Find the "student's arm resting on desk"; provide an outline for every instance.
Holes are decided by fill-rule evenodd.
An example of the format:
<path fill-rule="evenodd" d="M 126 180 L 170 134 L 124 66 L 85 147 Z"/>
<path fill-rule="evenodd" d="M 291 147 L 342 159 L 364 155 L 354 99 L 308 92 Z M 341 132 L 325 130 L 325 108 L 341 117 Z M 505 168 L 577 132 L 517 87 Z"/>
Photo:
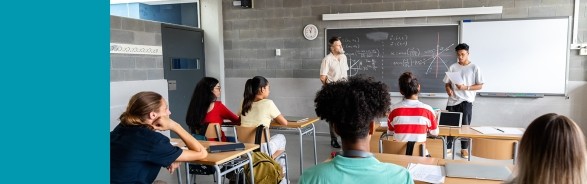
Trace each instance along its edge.
<path fill-rule="evenodd" d="M 275 122 L 282 125 L 287 125 L 288 123 L 288 121 L 282 116 L 284 115 L 279 114 L 281 115 L 278 115 L 275 119 L 274 117 L 274 122 Z"/>
<path fill-rule="evenodd" d="M 185 143 L 189 150 L 183 150 L 182 154 L 175 161 L 192 161 L 202 159 L 206 157 L 208 153 L 204 147 L 190 134 L 180 125 L 176 122 L 172 120 L 167 116 L 163 116 L 153 123 L 154 129 L 162 131 L 170 130 L 176 133 L 182 140 Z"/>

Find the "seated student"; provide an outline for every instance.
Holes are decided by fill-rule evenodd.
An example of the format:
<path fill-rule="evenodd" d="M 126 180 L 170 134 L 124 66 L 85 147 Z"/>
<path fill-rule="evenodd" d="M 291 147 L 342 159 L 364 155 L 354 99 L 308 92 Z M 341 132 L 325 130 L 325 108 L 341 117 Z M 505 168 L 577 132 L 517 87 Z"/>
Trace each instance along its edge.
<path fill-rule="evenodd" d="M 586 150 L 585 137 L 581 130 L 575 122 L 565 116 L 552 113 L 548 113 L 537 118 L 529 125 L 522 137 L 518 147 L 517 176 L 508 183 L 517 184 L 587 184 L 587 166 L 586 162 L 587 156 Z"/>
<path fill-rule="evenodd" d="M 301 184 L 311 183 L 328 184 L 355 183 L 371 183 L 382 184 L 386 183 L 401 184 L 413 183 L 414 181 L 406 168 L 393 164 L 379 162 L 370 152 L 370 140 L 374 130 L 375 119 L 383 117 L 388 110 L 390 105 L 390 99 L 386 85 L 381 82 L 375 82 L 370 78 L 363 78 L 360 76 L 354 76 L 345 81 L 340 81 L 327 84 L 318 92 L 314 101 L 316 114 L 327 122 L 331 122 L 334 127 L 335 132 L 341 137 L 342 143 L 342 153 L 334 157 L 331 161 L 319 164 L 304 171 L 300 179 Z"/>
<path fill-rule="evenodd" d="M 205 148 L 192 136 L 177 123 L 169 118 L 170 112 L 166 102 L 161 95 L 154 92 L 140 92 L 131 97 L 125 112 L 120 115 L 120 124 L 110 133 L 110 183 L 136 183 L 149 184 L 153 183 L 159 172 L 161 167 L 166 167 L 171 174 L 179 165 L 179 162 L 199 160 L 205 158 L 208 154 Z M 170 139 L 157 131 L 164 131 L 169 130 L 175 133 L 184 141 L 189 150 L 183 150 L 170 144 Z"/>
<path fill-rule="evenodd" d="M 198 83 L 194 90 L 186 115 L 186 121 L 192 133 L 202 136 L 205 136 L 208 124 L 211 123 L 223 124 L 224 119 L 229 119 L 232 125 L 240 125 L 238 117 L 224 106 L 221 101 L 215 101 L 220 97 L 221 91 L 218 79 L 207 77 L 203 77 Z M 221 141 L 226 143 L 226 137 L 223 131 L 221 131 Z M 217 138 L 208 138 L 209 141 L 217 141 Z"/>
<path fill-rule="evenodd" d="M 430 132 L 431 135 L 438 135 L 439 131 L 437 122 L 432 107 L 419 101 L 418 98 L 418 94 L 420 90 L 420 85 L 416 77 L 410 72 L 405 72 L 398 79 L 400 89 L 400 93 L 404 96 L 403 100 L 392 106 L 388 119 L 388 134 L 393 134 L 395 140 L 403 142 L 413 141 L 418 142 L 426 142 L 427 132 Z"/>
<path fill-rule="evenodd" d="M 274 121 L 283 125 L 287 125 L 287 121 L 283 116 L 271 99 L 267 99 L 270 93 L 270 86 L 268 80 L 261 76 L 255 76 L 255 77 L 247 80 L 245 86 L 242 105 L 239 115 L 241 116 L 241 126 L 246 127 L 257 127 L 260 125 L 264 125 L 265 127 L 269 127 L 271 122 Z M 285 150 L 286 140 L 282 134 L 271 135 L 269 141 L 269 145 L 271 149 L 271 153 L 268 155 L 273 155 L 278 150 Z M 281 159 L 277 161 L 285 168 L 285 161 Z M 266 146 L 261 146 L 261 150 L 267 154 Z"/>

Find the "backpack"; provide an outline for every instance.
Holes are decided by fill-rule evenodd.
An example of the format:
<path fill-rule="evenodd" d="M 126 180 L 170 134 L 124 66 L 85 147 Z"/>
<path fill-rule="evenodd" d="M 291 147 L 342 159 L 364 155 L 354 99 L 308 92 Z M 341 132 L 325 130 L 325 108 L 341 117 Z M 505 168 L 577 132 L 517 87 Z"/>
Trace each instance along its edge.
<path fill-rule="evenodd" d="M 251 155 L 253 164 L 254 182 L 257 184 L 275 184 L 280 182 L 284 178 L 284 174 L 281 165 L 277 162 L 269 155 L 260 151 L 260 149 L 256 149 Z M 261 135 L 264 130 L 264 126 L 262 125 L 257 128 L 255 138 L 255 143 L 260 145 L 261 139 Z M 251 182 L 250 181 L 250 169 L 249 164 L 245 164 L 244 171 L 246 178 L 247 183 Z"/>

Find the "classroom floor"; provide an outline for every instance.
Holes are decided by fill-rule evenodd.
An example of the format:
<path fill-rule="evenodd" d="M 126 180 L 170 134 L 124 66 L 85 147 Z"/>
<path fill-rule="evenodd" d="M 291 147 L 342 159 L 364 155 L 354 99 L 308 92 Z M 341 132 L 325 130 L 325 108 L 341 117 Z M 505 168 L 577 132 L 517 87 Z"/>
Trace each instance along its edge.
<path fill-rule="evenodd" d="M 297 135 L 293 134 L 284 134 L 287 139 L 286 150 L 288 157 L 288 164 L 290 183 L 293 184 L 297 184 L 300 176 L 299 165 L 300 165 L 299 160 L 300 155 L 299 150 L 299 139 Z M 318 163 L 320 163 L 327 159 L 332 151 L 337 151 L 338 149 L 330 148 L 330 137 L 326 135 L 316 135 L 317 153 Z M 303 136 L 304 156 L 304 168 L 308 168 L 314 165 L 313 149 L 311 136 Z M 174 184 L 178 183 L 177 174 L 175 173 L 171 175 L 164 167 L 159 173 L 157 180 L 165 181 L 168 184 Z M 471 157 L 471 161 L 480 162 L 511 164 L 513 160 L 492 160 L 475 157 Z M 196 183 L 201 184 L 215 183 L 212 175 L 198 175 L 196 178 Z M 455 159 L 464 159 L 460 156 L 460 141 L 458 141 L 454 147 L 459 149 L 452 151 L 456 154 Z M 185 171 L 182 166 L 182 178 L 185 184 Z M 224 183 L 229 183 L 226 179 Z M 450 155 L 447 159 L 451 159 Z M 340 144 L 340 137 L 339 142 Z"/>

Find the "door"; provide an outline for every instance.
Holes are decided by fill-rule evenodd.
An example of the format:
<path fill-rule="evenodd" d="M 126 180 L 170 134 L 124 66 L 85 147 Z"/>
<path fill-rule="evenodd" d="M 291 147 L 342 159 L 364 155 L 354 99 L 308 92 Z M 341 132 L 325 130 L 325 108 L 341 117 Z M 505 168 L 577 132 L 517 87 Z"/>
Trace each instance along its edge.
<path fill-rule="evenodd" d="M 172 25 L 162 24 L 162 32 L 161 30 L 163 53 L 163 59 L 164 77 L 168 82 L 169 97 L 168 101 L 172 119 L 181 124 L 184 129 L 190 131 L 185 121 L 187 111 L 192 94 L 197 82 L 205 76 L 205 70 L 203 38 L 203 30 L 189 27 Z M 171 137 L 178 137 L 172 133 Z"/>

